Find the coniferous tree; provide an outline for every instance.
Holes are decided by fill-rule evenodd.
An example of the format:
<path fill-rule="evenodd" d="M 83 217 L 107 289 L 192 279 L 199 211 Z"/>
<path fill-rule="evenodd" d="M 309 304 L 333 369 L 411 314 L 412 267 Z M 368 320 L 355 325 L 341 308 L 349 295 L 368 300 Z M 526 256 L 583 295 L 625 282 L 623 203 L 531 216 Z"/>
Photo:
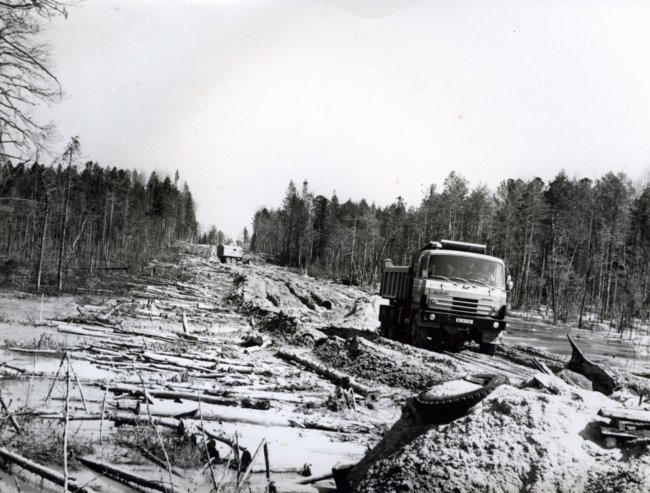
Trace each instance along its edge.
<path fill-rule="evenodd" d="M 650 191 L 647 187 L 636 194 L 626 175 L 609 173 L 596 181 L 569 177 L 562 171 L 548 185 L 540 179 L 506 179 L 493 193 L 484 184 L 471 189 L 465 177 L 453 172 L 446 177 L 441 194 L 433 183 L 418 207 L 409 207 L 401 197 L 384 207 L 370 206 L 365 201 L 340 203 L 336 193 L 330 199 L 310 192 L 305 181 L 301 195 L 290 182 L 283 204 L 277 209 L 262 208 L 254 214 L 251 250 L 275 255 L 279 261 L 314 273 L 352 282 L 374 283 L 378 281 L 384 259 L 391 258 L 395 264 L 407 264 L 417 249 L 428 241 L 446 239 L 485 243 L 489 253 L 504 259 L 515 282 L 509 301 L 514 308 L 546 307 L 554 320 L 577 320 L 581 325 L 587 315 L 614 320 L 619 329 L 629 325 L 632 317 L 648 316 L 650 273 Z"/>

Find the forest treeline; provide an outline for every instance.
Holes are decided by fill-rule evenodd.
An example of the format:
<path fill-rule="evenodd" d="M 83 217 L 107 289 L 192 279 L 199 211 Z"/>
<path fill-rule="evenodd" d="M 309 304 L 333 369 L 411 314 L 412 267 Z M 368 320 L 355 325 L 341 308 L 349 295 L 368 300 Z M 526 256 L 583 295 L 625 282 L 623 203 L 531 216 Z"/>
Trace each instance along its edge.
<path fill-rule="evenodd" d="M 73 138 L 62 156 L 52 165 L 46 166 L 37 162 L 30 164 L 14 164 L 0 155 L 0 273 L 16 282 L 39 288 L 47 285 L 62 289 L 67 273 L 91 274 L 98 269 L 109 269 L 143 265 L 150 258 L 163 252 L 176 240 L 193 241 L 197 238 L 197 225 L 194 202 L 187 184 L 180 185 L 178 171 L 173 178 L 152 172 L 148 177 L 136 171 L 101 166 L 92 160 L 78 166 L 79 142 Z"/>
<path fill-rule="evenodd" d="M 582 321 L 586 312 L 594 313 L 603 319 L 615 320 L 620 328 L 629 325 L 633 317 L 648 319 L 650 262 L 650 185 L 636 188 L 625 174 L 608 173 L 599 179 L 570 178 L 562 171 L 548 184 L 537 177 L 531 180 L 507 179 L 494 192 L 483 185 L 470 189 L 467 179 L 452 171 L 440 190 L 434 183 L 419 205 L 408 207 L 401 197 L 384 208 L 363 200 L 340 203 L 336 196 L 313 195 L 305 181 L 300 192 L 290 182 L 282 205 L 276 209 L 263 208 L 254 214 L 251 249 L 275 255 L 283 264 L 298 267 L 311 274 L 366 284 L 379 282 L 384 258 L 391 258 L 395 264 L 406 264 L 415 250 L 429 241 L 445 239 L 487 244 L 489 253 L 504 259 L 515 282 L 510 298 L 513 308 L 526 308 L 547 305 L 556 319 Z"/>

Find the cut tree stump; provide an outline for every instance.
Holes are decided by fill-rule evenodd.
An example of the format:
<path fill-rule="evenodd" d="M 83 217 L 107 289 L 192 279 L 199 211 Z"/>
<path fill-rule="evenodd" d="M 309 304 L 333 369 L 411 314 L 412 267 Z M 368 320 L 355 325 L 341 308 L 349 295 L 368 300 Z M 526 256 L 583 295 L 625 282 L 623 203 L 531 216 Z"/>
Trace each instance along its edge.
<path fill-rule="evenodd" d="M 571 336 L 567 334 L 568 339 L 573 350 L 572 357 L 565 367 L 570 370 L 583 375 L 589 379 L 593 384 L 593 389 L 606 395 L 611 395 L 616 388 L 616 383 L 612 375 L 602 367 L 588 360 L 574 341 Z"/>

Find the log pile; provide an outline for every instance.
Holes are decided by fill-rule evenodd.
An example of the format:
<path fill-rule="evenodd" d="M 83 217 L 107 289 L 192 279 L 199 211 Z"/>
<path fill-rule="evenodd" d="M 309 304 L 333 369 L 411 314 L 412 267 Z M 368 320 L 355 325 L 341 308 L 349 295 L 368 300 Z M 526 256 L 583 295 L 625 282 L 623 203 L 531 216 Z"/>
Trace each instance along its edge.
<path fill-rule="evenodd" d="M 225 266 L 183 254 L 179 265 L 155 263 L 141 276 L 115 273 L 128 280 L 129 295 L 79 305 L 75 314 L 45 322 L 46 330 L 60 334 L 69 343 L 63 349 L 45 349 L 13 346 L 6 349 L 16 359 L 0 363 L 0 372 L 17 379 L 42 379 L 51 390 L 44 403 L 32 403 L 27 409 L 17 409 L 8 402 L 0 402 L 1 416 L 15 435 L 24 431 L 25 423 L 44 423 L 48 426 L 100 430 L 92 435 L 102 449 L 124 446 L 114 440 L 117 432 L 140 436 L 147 430 L 195 443 L 198 450 L 205 448 L 212 459 L 198 468 L 213 469 L 216 487 L 237 471 L 236 487 L 256 490 L 260 472 L 266 474 L 265 486 L 271 480 L 270 472 L 300 475 L 311 472 L 298 452 L 293 462 L 273 465 L 274 450 L 287 434 L 311 437 L 311 442 L 323 443 L 321 455 L 332 455 L 329 467 L 340 459 L 331 450 L 345 450 L 344 458 L 360 457 L 372 432 L 385 426 L 386 415 L 375 416 L 366 406 L 356 404 L 377 391 L 341 372 L 320 368 L 318 361 L 288 352 L 292 357 L 275 357 L 279 343 L 289 341 L 304 347 L 326 336 L 311 323 L 311 316 L 344 316 L 354 298 L 341 292 L 329 297 L 326 290 L 315 288 L 309 280 L 271 270 L 268 278 L 261 277 L 263 298 L 254 298 L 255 311 L 246 308 L 236 294 L 236 279 L 251 266 Z M 137 452 L 161 470 L 162 480 L 143 477 L 131 467 L 88 456 L 78 459 L 86 468 L 136 488 L 156 489 L 160 491 L 191 490 L 195 486 L 182 482 L 197 475 L 172 466 L 161 450 L 144 449 Z M 4 447 L 4 459 L 59 485 L 66 479 Z M 333 412 L 324 407 L 331 396 L 341 394 L 343 388 L 350 404 L 344 412 Z M 72 362 L 67 376 L 63 366 L 26 364 L 32 361 Z M 311 487 L 276 484 L 277 491 L 316 491 Z M 85 491 L 82 484 L 68 480 L 69 490 Z M 174 485 L 165 474 L 170 470 L 174 475 Z M 59 389 L 66 387 L 65 399 Z"/>
<path fill-rule="evenodd" d="M 609 448 L 620 446 L 631 447 L 629 446 L 650 444 L 650 411 L 645 410 L 625 409 L 600 409 L 599 415 L 610 420 L 609 424 L 599 422 L 599 427 L 601 435 L 605 440 L 605 445 Z"/>

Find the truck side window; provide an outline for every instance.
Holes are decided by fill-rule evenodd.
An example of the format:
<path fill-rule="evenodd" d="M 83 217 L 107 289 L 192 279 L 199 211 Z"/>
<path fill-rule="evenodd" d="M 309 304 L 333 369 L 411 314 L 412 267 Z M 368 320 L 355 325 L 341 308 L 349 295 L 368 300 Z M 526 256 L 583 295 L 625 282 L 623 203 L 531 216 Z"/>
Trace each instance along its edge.
<path fill-rule="evenodd" d="M 418 271 L 419 273 L 419 277 L 425 278 L 427 277 L 428 267 L 429 256 L 428 255 L 424 255 L 420 258 Z"/>

